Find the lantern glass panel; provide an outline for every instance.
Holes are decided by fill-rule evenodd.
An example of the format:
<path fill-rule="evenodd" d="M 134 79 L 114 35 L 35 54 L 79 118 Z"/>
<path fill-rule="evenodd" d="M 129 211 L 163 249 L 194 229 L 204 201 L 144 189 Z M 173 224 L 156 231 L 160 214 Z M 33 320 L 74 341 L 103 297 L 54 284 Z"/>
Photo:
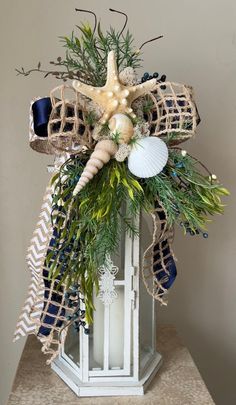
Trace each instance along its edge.
<path fill-rule="evenodd" d="M 125 274 L 124 275 L 125 267 L 125 235 L 126 235 L 125 231 L 125 227 L 123 223 L 123 221 L 120 225 L 121 230 L 120 231 L 119 242 L 116 251 L 112 256 L 112 259 L 114 266 L 117 266 L 119 270 L 115 277 L 117 281 L 118 280 L 124 280 Z M 123 211 L 125 208 L 125 206 L 123 206 L 122 209 Z"/>
<path fill-rule="evenodd" d="M 149 361 L 152 357 L 155 351 L 155 303 L 153 298 L 147 291 L 145 285 L 141 280 L 140 285 L 140 307 L 139 320 L 140 340 L 139 338 L 140 346 L 140 363 L 141 369 L 144 368 Z M 140 261 L 142 264 L 142 257 L 145 250 L 152 242 L 152 222 L 149 215 L 148 217 L 145 213 L 142 213 L 140 223 L 140 254 L 141 256 Z"/>
<path fill-rule="evenodd" d="M 79 368 L 80 366 L 80 336 L 78 331 L 76 331 L 73 325 L 69 325 L 68 332 L 65 340 L 64 347 L 64 352 Z"/>
<path fill-rule="evenodd" d="M 117 296 L 110 305 L 104 305 L 104 304 L 99 297 L 94 297 L 94 303 L 96 310 L 94 313 L 94 321 L 91 328 L 89 341 L 90 353 L 89 370 L 106 370 L 123 369 L 124 365 L 124 302 L 125 298 L 124 293 L 124 285 L 116 285 L 115 289 Z"/>

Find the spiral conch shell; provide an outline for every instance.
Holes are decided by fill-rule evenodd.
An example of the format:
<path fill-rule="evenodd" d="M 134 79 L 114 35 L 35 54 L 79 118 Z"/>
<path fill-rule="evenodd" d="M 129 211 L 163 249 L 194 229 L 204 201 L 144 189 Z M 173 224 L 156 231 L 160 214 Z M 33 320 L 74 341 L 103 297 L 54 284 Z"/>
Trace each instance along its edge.
<path fill-rule="evenodd" d="M 133 123 L 127 115 L 119 113 L 118 113 L 114 115 L 113 115 L 109 121 L 109 128 L 113 133 L 117 132 L 119 134 L 119 138 L 118 142 L 121 143 L 129 143 L 130 139 L 132 138 L 134 131 Z"/>
<path fill-rule="evenodd" d="M 117 151 L 117 146 L 114 141 L 110 140 L 100 140 L 96 145 L 94 151 L 91 155 L 73 192 L 74 196 L 88 183 L 106 163 L 110 160 L 112 156 L 114 156 Z"/>
<path fill-rule="evenodd" d="M 77 184 L 73 192 L 74 197 L 96 174 L 116 153 L 118 149 L 116 143 L 112 140 L 102 140 L 97 143 L 93 152 L 85 167 Z M 127 144 L 132 137 L 134 132 L 133 124 L 129 117 L 124 114 L 115 114 L 109 121 L 109 128 L 113 133 L 117 132 L 119 136 L 118 143 L 123 144 Z"/>

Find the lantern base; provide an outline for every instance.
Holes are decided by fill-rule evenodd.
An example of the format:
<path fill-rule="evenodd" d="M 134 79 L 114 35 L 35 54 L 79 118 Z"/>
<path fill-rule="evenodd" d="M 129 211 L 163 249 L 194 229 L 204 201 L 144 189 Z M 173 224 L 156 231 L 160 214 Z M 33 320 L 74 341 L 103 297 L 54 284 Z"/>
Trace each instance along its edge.
<path fill-rule="evenodd" d="M 82 397 L 117 396 L 135 396 L 144 395 L 145 391 L 157 372 L 161 365 L 162 361 L 162 357 L 157 351 L 154 356 L 152 361 L 143 374 L 141 379 L 139 381 L 135 381 L 134 377 L 128 380 L 122 381 L 122 376 L 117 382 L 114 378 L 110 381 L 101 382 L 91 380 L 85 383 L 80 380 L 76 374 L 75 370 L 70 367 L 68 363 L 60 361 L 57 359 L 52 363 L 51 367 L 60 377 L 72 390 L 77 396 Z"/>

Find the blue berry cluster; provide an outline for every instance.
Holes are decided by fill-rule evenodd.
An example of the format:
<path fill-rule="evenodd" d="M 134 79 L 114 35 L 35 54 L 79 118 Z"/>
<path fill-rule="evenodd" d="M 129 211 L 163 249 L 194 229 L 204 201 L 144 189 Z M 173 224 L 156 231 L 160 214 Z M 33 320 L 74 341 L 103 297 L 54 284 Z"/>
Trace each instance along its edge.
<path fill-rule="evenodd" d="M 65 296 L 65 300 L 67 307 L 73 309 L 73 313 L 72 314 L 67 316 L 67 320 L 73 323 L 73 325 L 76 331 L 79 332 L 81 325 L 84 329 L 85 334 L 89 334 L 89 329 L 84 326 L 86 326 L 85 317 L 85 311 L 81 309 L 81 302 L 85 302 L 84 301 L 81 297 L 80 287 L 79 284 L 74 284 L 74 285 L 70 287 L 70 289 L 66 291 Z"/>
<path fill-rule="evenodd" d="M 149 72 L 145 72 L 142 77 L 141 80 L 142 84 L 143 83 L 154 78 L 156 78 L 159 83 L 165 82 L 166 80 L 166 75 L 163 74 L 158 80 L 159 74 L 158 72 L 154 72 L 153 74 L 149 74 Z M 162 88 L 164 89 L 167 87 L 163 85 Z"/>
<path fill-rule="evenodd" d="M 208 237 L 208 233 L 206 232 L 201 231 L 203 230 L 198 229 L 194 229 L 194 231 L 191 227 L 190 229 L 188 222 L 182 222 L 181 221 L 180 226 L 185 227 L 186 231 L 189 235 L 193 236 L 197 235 L 202 234 L 203 238 L 207 239 Z"/>
<path fill-rule="evenodd" d="M 185 165 L 181 162 L 177 162 L 175 165 L 176 168 L 179 169 L 183 168 L 184 166 Z M 172 174 L 173 177 L 177 177 L 178 175 L 176 171 L 174 169 L 171 174 Z"/>

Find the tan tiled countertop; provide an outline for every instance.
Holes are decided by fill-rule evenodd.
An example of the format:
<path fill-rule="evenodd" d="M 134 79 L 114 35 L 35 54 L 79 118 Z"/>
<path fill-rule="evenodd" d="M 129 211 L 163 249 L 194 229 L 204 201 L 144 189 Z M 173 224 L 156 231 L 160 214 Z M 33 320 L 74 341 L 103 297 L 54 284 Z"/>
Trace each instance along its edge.
<path fill-rule="evenodd" d="M 9 400 L 7 405 L 61 405 L 65 404 L 70 405 L 88 404 L 93 405 L 136 405 L 140 404 L 157 405 L 210 405 L 214 404 L 212 399 L 187 348 L 181 342 L 174 327 L 170 326 L 159 326 L 158 331 L 158 350 L 163 356 L 163 364 L 144 396 L 138 397 L 124 397 L 78 398 L 56 374 L 51 369 L 45 362 L 46 358 L 40 351 L 40 344 L 34 336 L 30 336 L 27 341 L 21 358 Z"/>

